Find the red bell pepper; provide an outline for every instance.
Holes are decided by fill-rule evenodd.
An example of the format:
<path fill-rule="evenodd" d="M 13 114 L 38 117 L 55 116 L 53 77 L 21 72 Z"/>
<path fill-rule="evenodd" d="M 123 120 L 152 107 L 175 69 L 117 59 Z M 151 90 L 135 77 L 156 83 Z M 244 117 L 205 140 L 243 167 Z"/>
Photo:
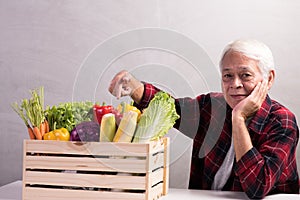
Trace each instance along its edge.
<path fill-rule="evenodd" d="M 104 102 L 102 106 L 98 105 L 97 104 L 93 106 L 94 120 L 100 124 L 98 125 L 101 125 L 101 121 L 103 116 L 104 115 L 108 113 L 112 113 L 113 109 L 114 109 L 112 105 L 105 105 L 105 104 Z"/>

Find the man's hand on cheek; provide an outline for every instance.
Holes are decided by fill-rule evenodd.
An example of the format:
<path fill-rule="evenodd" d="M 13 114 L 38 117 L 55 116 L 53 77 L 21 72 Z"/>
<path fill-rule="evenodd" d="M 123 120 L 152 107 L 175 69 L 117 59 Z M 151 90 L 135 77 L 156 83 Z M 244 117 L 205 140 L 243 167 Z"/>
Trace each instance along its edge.
<path fill-rule="evenodd" d="M 235 106 L 233 110 L 233 114 L 236 114 L 240 116 L 238 117 L 243 117 L 244 119 L 245 120 L 255 114 L 255 113 L 261 106 L 266 97 L 268 90 L 268 85 L 266 80 L 262 80 L 264 81 L 258 83 L 253 90 L 250 95 Z"/>

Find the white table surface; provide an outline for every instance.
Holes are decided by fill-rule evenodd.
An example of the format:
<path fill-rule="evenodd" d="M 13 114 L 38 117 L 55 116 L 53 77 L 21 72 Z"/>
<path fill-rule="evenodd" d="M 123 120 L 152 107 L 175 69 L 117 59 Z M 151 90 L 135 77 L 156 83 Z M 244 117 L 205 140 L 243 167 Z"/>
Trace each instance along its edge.
<path fill-rule="evenodd" d="M 199 200 L 199 199 L 203 200 L 222 199 L 248 199 L 246 195 L 242 192 L 215 191 L 203 190 L 192 190 L 180 189 L 170 188 L 169 191 L 168 195 L 162 197 L 158 200 L 179 200 L 177 199 L 184 200 Z M 9 184 L 0 187 L 0 200 L 21 200 L 22 198 L 22 181 L 16 181 Z M 299 199 L 300 200 L 300 196 L 299 195 L 291 194 L 278 194 L 276 195 L 271 195 L 266 197 L 265 199 L 277 199 L 284 200 L 288 199 L 289 200 Z"/>
<path fill-rule="evenodd" d="M 22 181 L 18 181 L 7 184 L 1 187 L 0 188 L 0 200 L 22 200 Z"/>

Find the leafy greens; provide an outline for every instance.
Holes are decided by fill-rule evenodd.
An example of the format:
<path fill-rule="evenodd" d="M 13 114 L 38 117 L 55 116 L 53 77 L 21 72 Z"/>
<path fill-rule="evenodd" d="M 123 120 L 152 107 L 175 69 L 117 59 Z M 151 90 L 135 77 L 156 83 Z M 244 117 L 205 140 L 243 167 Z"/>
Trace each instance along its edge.
<path fill-rule="evenodd" d="M 82 102 L 72 102 L 60 103 L 59 105 L 50 107 L 48 105 L 45 111 L 45 115 L 47 120 L 49 124 L 50 130 L 54 130 L 60 128 L 66 128 L 69 132 L 78 124 L 84 121 L 92 121 L 93 119 L 93 113 L 92 108 L 94 104 L 94 103 L 89 101 L 86 101 Z"/>
<path fill-rule="evenodd" d="M 133 141 L 134 142 L 142 143 L 157 139 L 163 136 L 172 128 L 179 116 L 176 112 L 175 104 L 175 100 L 168 94 L 162 91 L 156 93 L 154 97 L 150 102 L 147 108 L 143 112 L 137 125 Z"/>

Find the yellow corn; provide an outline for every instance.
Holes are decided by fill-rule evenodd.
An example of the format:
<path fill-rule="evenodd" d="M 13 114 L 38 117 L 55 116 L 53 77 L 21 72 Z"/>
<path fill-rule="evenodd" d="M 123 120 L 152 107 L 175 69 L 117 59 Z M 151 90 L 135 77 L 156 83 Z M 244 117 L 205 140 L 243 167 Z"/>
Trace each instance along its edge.
<path fill-rule="evenodd" d="M 110 113 L 103 115 L 100 127 L 100 142 L 112 142 L 115 135 L 116 130 L 116 126 L 115 115 L 111 113 Z"/>
<path fill-rule="evenodd" d="M 122 118 L 116 133 L 114 138 L 113 141 L 114 142 L 131 142 L 132 139 L 136 128 L 138 113 L 133 111 L 129 111 L 125 113 L 124 112 L 123 118 Z"/>
<path fill-rule="evenodd" d="M 138 115 L 137 120 L 138 122 L 141 114 L 141 111 L 136 107 L 131 104 L 125 103 L 127 102 L 123 102 L 119 104 L 117 108 L 118 111 L 123 114 L 127 112 L 132 111 L 136 112 Z"/>

